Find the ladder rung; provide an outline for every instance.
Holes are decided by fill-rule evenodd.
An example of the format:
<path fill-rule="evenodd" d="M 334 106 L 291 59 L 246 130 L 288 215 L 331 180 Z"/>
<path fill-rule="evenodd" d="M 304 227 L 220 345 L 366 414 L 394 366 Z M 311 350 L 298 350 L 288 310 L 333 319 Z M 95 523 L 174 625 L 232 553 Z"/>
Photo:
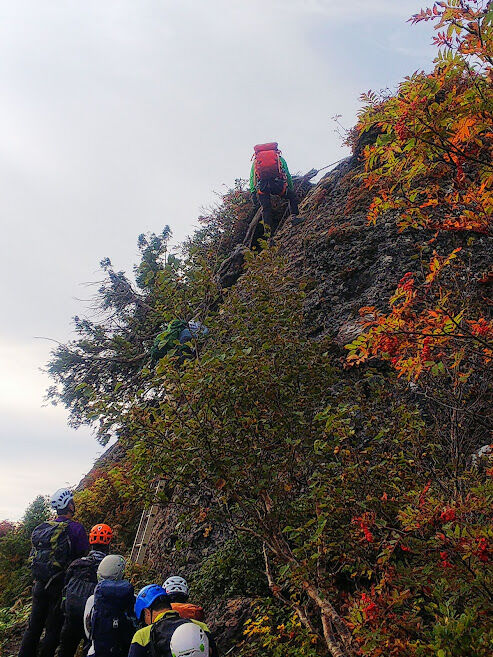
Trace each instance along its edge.
<path fill-rule="evenodd" d="M 148 508 L 143 510 L 132 548 L 131 555 L 131 559 L 139 564 L 143 561 L 152 531 L 155 517 L 157 516 L 159 508 L 159 504 L 153 504 Z M 153 488 L 158 492 L 164 487 L 164 480 L 160 480 L 154 484 Z"/>

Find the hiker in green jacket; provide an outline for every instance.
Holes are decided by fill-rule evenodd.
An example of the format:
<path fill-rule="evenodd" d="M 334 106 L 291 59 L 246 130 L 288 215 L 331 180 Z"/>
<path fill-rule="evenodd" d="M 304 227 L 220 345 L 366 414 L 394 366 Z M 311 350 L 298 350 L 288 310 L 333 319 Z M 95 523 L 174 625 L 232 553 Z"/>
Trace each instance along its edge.
<path fill-rule="evenodd" d="M 179 364 L 183 363 L 184 359 L 196 357 L 196 352 L 194 348 L 195 344 L 200 338 L 204 338 L 208 333 L 207 327 L 197 320 L 191 320 L 187 322 L 175 317 L 167 326 L 167 327 L 156 336 L 150 351 L 150 364 L 153 368 L 158 362 L 162 358 L 167 354 L 173 351 L 178 358 Z"/>
<path fill-rule="evenodd" d="M 291 175 L 285 159 L 281 155 L 276 142 L 255 145 L 253 160 L 250 175 L 250 190 L 255 207 L 261 205 L 264 224 L 270 227 L 272 237 L 278 226 L 278 222 L 273 221 L 270 194 L 286 197 L 289 201 L 291 214 L 291 225 L 296 226 L 304 220 L 299 217 L 298 204 Z"/>

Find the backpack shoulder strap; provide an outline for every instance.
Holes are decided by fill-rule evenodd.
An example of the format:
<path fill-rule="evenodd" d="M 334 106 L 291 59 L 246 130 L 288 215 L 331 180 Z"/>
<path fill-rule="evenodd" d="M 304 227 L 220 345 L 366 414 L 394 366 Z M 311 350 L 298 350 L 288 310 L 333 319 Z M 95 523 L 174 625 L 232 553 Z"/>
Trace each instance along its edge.
<path fill-rule="evenodd" d="M 151 657 L 171 657 L 170 644 L 172 635 L 176 628 L 183 624 L 193 622 L 187 619 L 181 618 L 176 611 L 174 614 L 167 613 L 164 617 L 160 619 L 151 626 L 150 641 Z"/>

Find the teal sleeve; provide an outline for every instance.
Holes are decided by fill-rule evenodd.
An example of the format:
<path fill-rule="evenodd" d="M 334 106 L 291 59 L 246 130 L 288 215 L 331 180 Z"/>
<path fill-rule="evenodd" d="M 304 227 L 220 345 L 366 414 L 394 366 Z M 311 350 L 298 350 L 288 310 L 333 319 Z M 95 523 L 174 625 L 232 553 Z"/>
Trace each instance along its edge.
<path fill-rule="evenodd" d="M 288 168 L 288 166 L 284 158 L 280 157 L 282 167 L 287 179 L 288 188 L 292 190 L 293 188 L 293 184 L 292 177 Z"/>
<path fill-rule="evenodd" d="M 255 163 L 252 163 L 250 174 L 250 192 L 254 193 L 256 191 L 256 187 L 255 182 L 256 184 L 255 177 Z"/>

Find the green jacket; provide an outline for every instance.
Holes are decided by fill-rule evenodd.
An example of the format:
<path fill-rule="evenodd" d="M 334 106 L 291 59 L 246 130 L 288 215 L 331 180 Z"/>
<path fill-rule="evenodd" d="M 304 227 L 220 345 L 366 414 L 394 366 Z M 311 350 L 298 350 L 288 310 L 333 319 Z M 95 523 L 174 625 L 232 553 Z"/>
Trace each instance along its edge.
<path fill-rule="evenodd" d="M 292 177 L 290 173 L 286 162 L 284 158 L 280 155 L 281 166 L 283 171 L 286 176 L 287 181 L 288 189 L 293 189 L 293 184 Z M 252 164 L 250 175 L 250 190 L 252 193 L 256 192 L 256 188 L 257 182 L 255 168 L 255 161 Z"/>
<path fill-rule="evenodd" d="M 180 350 L 179 338 L 181 333 L 188 325 L 187 323 L 179 319 L 173 319 L 168 325 L 166 329 L 156 336 L 150 351 L 151 367 L 152 367 L 172 349 Z"/>

